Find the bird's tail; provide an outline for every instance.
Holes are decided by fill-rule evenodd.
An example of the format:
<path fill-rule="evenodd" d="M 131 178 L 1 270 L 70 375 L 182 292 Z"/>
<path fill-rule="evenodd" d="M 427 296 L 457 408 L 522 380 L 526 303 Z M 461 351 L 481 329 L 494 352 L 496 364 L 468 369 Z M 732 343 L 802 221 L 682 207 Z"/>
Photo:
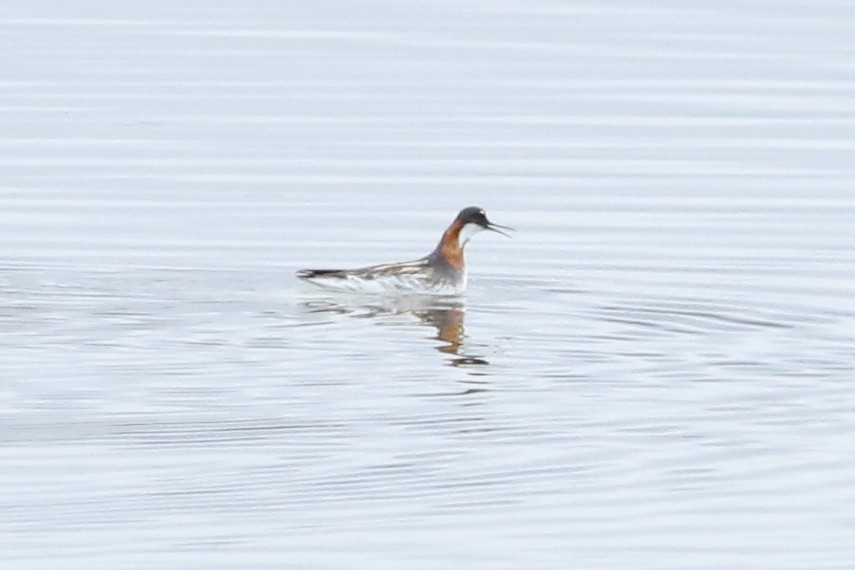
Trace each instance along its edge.
<path fill-rule="evenodd" d="M 344 277 L 344 273 L 342 270 L 324 269 L 305 269 L 297 272 L 297 277 L 304 279 L 311 279 L 321 277 Z"/>

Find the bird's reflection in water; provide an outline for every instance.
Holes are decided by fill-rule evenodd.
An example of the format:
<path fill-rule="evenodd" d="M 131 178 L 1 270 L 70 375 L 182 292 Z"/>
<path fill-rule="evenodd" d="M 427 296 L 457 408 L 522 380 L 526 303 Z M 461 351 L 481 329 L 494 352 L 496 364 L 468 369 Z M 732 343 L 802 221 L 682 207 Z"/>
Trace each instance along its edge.
<path fill-rule="evenodd" d="M 422 323 L 436 327 L 437 334 L 434 338 L 445 343 L 435 348 L 440 352 L 453 356 L 450 362 L 451 366 L 468 366 L 489 365 L 488 360 L 472 355 L 467 355 L 463 349 L 463 340 L 465 336 L 464 322 L 465 318 L 465 308 L 461 306 L 460 308 L 437 308 L 411 312 L 419 318 Z"/>
<path fill-rule="evenodd" d="M 452 297 L 406 297 L 398 299 L 382 299 L 348 303 L 338 299 L 321 299 L 303 302 L 302 306 L 308 313 L 327 313 L 346 314 L 356 318 L 371 318 L 395 315 L 409 314 L 417 317 L 420 322 L 436 329 L 436 335 L 429 338 L 441 341 L 440 345 L 434 348 L 440 352 L 450 357 L 449 365 L 459 367 L 473 367 L 489 365 L 488 361 L 467 351 L 464 341 L 465 337 L 464 323 L 465 319 L 465 305 L 461 299 Z"/>

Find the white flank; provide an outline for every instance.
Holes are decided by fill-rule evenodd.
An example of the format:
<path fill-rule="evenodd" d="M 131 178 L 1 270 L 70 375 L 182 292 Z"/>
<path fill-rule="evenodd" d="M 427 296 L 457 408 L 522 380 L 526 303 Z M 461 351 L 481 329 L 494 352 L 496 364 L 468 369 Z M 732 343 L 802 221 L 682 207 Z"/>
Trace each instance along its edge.
<path fill-rule="evenodd" d="M 371 294 L 414 294 L 453 295 L 461 293 L 466 289 L 466 276 L 464 271 L 462 278 L 456 281 L 443 281 L 439 283 L 432 283 L 422 276 L 410 274 L 381 276 L 373 278 L 366 278 L 351 274 L 344 277 L 322 276 L 312 278 L 305 280 L 315 285 L 330 290 Z"/>

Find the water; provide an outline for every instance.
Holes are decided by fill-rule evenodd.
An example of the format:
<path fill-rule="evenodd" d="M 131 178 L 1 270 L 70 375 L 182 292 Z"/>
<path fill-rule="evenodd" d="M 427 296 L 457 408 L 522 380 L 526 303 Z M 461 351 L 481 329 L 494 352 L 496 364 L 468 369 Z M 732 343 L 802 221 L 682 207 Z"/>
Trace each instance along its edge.
<path fill-rule="evenodd" d="M 568 568 L 850 568 L 855 556 L 855 405 L 852 349 L 855 338 L 855 162 L 855 9 L 847 2 L 757 2 L 315 3 L 9 3 L 0 18 L 4 49 L 0 72 L 0 555 L 3 568 Z M 472 203 L 518 231 L 513 240 L 490 234 L 476 235 L 468 249 L 470 286 L 464 299 L 400 300 L 335 296 L 299 285 L 293 271 L 305 267 L 362 265 L 424 256 L 459 209 Z"/>

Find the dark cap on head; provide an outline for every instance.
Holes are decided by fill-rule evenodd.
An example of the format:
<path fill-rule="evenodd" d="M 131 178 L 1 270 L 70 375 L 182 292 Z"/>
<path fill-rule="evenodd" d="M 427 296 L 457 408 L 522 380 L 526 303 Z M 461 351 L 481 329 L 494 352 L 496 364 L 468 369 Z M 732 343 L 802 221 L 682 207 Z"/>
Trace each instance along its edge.
<path fill-rule="evenodd" d="M 513 230 L 513 228 L 492 223 L 487 219 L 485 211 L 482 208 L 474 206 L 470 206 L 461 210 L 457 217 L 457 221 L 461 222 L 465 225 L 470 223 L 475 224 L 481 227 L 510 237 L 499 229 L 509 230 Z"/>
<path fill-rule="evenodd" d="M 485 212 L 481 207 L 471 206 L 461 210 L 457 217 L 458 220 L 464 223 L 474 223 L 479 225 L 485 227 L 489 224 Z"/>

